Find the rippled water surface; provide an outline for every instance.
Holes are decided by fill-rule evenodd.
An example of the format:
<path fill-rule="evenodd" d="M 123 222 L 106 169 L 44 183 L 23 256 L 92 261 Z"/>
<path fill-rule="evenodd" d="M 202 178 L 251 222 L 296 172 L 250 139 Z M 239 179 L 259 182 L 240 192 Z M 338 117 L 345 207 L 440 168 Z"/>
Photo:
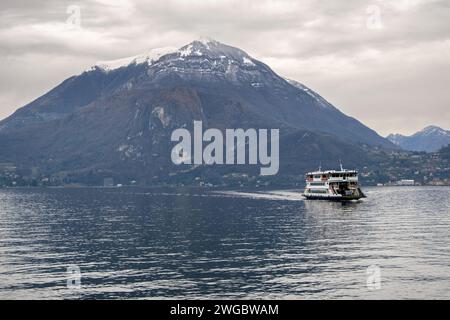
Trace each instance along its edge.
<path fill-rule="evenodd" d="M 304 299 L 323 298 L 343 299 L 352 298 L 374 299 L 385 298 L 450 298 L 450 187 L 381 187 L 364 189 L 369 197 L 358 203 L 343 204 L 328 202 L 304 201 L 296 190 L 284 191 L 207 191 L 175 189 L 84 188 L 70 189 L 0 189 L 0 298 L 29 298 L 33 299 L 70 298 L 246 298 Z M 67 266 L 77 265 L 81 271 L 81 289 L 67 287 Z M 372 274 L 370 266 L 379 267 L 381 280 L 379 289 L 366 283 Z"/>

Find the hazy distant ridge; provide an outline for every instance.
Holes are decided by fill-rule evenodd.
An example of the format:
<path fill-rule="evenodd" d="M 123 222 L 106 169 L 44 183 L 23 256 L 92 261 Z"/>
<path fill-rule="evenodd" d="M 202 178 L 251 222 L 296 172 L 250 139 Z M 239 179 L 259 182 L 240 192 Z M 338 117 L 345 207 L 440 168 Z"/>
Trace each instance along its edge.
<path fill-rule="evenodd" d="M 389 140 L 400 147 L 405 150 L 414 151 L 436 152 L 441 149 L 441 148 L 450 144 L 450 131 L 441 128 L 437 126 L 428 126 L 422 130 L 410 136 L 406 136 L 399 134 L 391 134 L 387 136 Z"/>

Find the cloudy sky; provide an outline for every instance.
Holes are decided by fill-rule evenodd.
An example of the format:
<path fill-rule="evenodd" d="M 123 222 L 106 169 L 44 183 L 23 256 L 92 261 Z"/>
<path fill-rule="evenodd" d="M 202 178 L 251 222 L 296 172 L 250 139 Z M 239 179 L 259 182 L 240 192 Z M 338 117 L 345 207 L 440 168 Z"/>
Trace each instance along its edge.
<path fill-rule="evenodd" d="M 432 123 L 450 129 L 450 0 L 371 0 L 367 1 L 283 0 L 169 0 L 161 1 L 121 0 L 62 1 L 58 0 L 37 1 L 7 0 L 0 2 L 0 118 L 4 118 L 20 107 L 46 92 L 71 75 L 78 74 L 98 61 L 132 56 L 156 47 L 184 45 L 201 36 L 213 38 L 224 43 L 239 47 L 254 57 L 268 64 L 279 74 L 299 81 L 315 90 L 344 112 L 360 120 L 383 135 L 393 132 L 410 134 Z"/>

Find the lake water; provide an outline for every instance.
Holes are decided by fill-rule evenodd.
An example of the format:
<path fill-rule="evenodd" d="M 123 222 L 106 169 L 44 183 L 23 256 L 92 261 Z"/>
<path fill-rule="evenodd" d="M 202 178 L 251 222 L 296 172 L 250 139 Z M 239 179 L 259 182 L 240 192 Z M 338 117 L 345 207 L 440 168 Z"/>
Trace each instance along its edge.
<path fill-rule="evenodd" d="M 365 299 L 450 298 L 450 187 L 379 187 L 365 188 L 368 198 L 360 202 L 347 204 L 303 200 L 298 191 L 222 191 L 181 189 L 119 188 L 58 188 L 0 189 L 0 299 L 123 298 L 212 298 L 337 299 L 360 298 Z M 68 266 L 79 268 L 81 275 L 81 287 L 67 286 Z"/>

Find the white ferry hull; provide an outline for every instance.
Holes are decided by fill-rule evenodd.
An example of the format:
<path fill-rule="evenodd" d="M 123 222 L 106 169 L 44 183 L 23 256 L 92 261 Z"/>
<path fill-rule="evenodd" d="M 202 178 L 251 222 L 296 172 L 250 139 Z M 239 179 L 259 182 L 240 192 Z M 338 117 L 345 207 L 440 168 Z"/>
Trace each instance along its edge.
<path fill-rule="evenodd" d="M 303 196 L 308 200 L 319 200 L 338 201 L 347 201 L 358 200 L 367 197 L 363 194 L 357 195 L 350 195 L 346 196 L 340 195 L 317 195 L 307 194 L 303 193 Z"/>

